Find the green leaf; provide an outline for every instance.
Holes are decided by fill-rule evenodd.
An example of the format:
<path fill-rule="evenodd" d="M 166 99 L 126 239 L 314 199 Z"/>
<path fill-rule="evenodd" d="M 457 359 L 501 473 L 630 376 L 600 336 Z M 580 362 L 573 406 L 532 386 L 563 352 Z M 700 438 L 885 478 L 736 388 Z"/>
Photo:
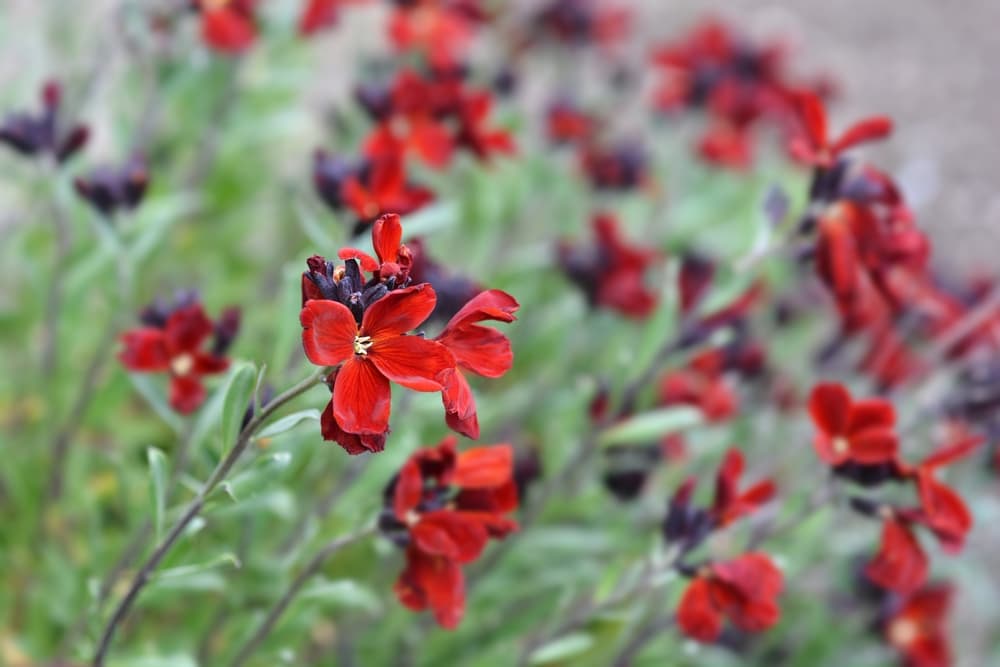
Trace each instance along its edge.
<path fill-rule="evenodd" d="M 606 430 L 600 437 L 601 445 L 624 444 L 641 444 L 655 442 L 667 434 L 687 430 L 701 424 L 703 420 L 699 409 L 689 406 L 673 406 L 636 415 Z"/>
<path fill-rule="evenodd" d="M 219 555 L 208 561 L 201 563 L 185 565 L 158 571 L 152 574 L 150 578 L 153 581 L 162 582 L 172 580 L 177 580 L 186 578 L 226 566 L 231 566 L 238 569 L 242 566 L 241 562 L 235 554 L 227 552 Z"/>
<path fill-rule="evenodd" d="M 251 363 L 243 363 L 230 375 L 229 380 L 223 391 L 224 399 L 221 420 L 221 432 L 223 440 L 223 447 L 227 449 L 234 443 L 239 433 L 240 426 L 252 398 L 257 378 L 257 372 L 255 366 Z"/>
<path fill-rule="evenodd" d="M 354 580 L 346 579 L 338 580 L 320 580 L 310 585 L 300 596 L 303 601 L 313 601 L 323 604 L 328 604 L 340 608 L 351 608 L 363 610 L 373 615 L 380 613 L 382 606 L 378 595 L 368 587 Z"/>
<path fill-rule="evenodd" d="M 264 428 L 259 432 L 258 437 L 263 438 L 269 438 L 287 432 L 302 422 L 308 420 L 319 421 L 321 416 L 320 410 L 311 408 L 292 413 L 273 422 Z"/>
<path fill-rule="evenodd" d="M 147 452 L 147 459 L 150 470 L 151 482 L 150 487 L 152 498 L 155 534 L 158 541 L 162 535 L 163 523 L 166 506 L 166 498 L 168 478 L 166 457 L 162 451 L 154 447 L 148 447 Z"/>
<path fill-rule="evenodd" d="M 534 665 L 548 664 L 567 660 L 587 651 L 593 647 L 595 641 L 589 634 L 582 632 L 575 632 L 556 639 L 545 644 L 532 652 L 528 663 Z"/>

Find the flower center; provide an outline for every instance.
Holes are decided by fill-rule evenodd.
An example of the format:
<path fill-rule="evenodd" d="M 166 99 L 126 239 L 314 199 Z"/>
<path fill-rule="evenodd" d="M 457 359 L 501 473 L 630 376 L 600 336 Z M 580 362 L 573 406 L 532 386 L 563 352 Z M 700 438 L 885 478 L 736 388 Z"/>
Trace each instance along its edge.
<path fill-rule="evenodd" d="M 832 443 L 832 447 L 835 453 L 842 456 L 849 453 L 849 444 L 847 439 L 841 435 L 833 439 Z"/>
<path fill-rule="evenodd" d="M 913 643 L 919 637 L 919 630 L 918 625 L 913 621 L 905 618 L 894 621 L 889 628 L 889 638 L 891 643 L 900 647 L 905 647 Z"/>
<path fill-rule="evenodd" d="M 370 336 L 365 336 L 357 335 L 354 340 L 353 345 L 354 353 L 363 356 L 367 356 L 367 351 L 373 344 Z"/>
<path fill-rule="evenodd" d="M 172 359 L 170 364 L 172 373 L 177 376 L 184 376 L 188 374 L 193 370 L 194 364 L 194 357 L 189 353 L 182 353 Z"/>

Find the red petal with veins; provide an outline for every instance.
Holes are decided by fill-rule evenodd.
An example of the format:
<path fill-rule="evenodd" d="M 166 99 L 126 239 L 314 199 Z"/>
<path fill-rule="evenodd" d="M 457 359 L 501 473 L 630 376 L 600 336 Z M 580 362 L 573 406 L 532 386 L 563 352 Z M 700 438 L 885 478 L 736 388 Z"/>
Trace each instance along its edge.
<path fill-rule="evenodd" d="M 372 244 L 377 256 L 381 262 L 392 262 L 396 261 L 402 239 L 402 227 L 399 215 L 395 214 L 386 214 L 375 221 L 372 230 Z"/>
<path fill-rule="evenodd" d="M 164 334 L 169 351 L 173 356 L 179 352 L 192 352 L 198 349 L 205 340 L 213 332 L 213 325 L 211 321 L 205 314 L 200 303 L 176 309 L 169 317 L 165 327 Z"/>
<path fill-rule="evenodd" d="M 300 311 L 300 322 L 303 328 L 302 340 L 305 353 L 312 363 L 322 366 L 334 366 L 352 357 L 354 353 L 354 340 L 359 332 L 353 315 L 347 307 L 338 302 L 326 300 L 309 300 Z"/>
<path fill-rule="evenodd" d="M 893 125 L 891 119 L 883 116 L 876 116 L 857 122 L 845 131 L 831 147 L 831 152 L 835 155 L 854 146 L 859 144 L 884 138 L 891 133 Z"/>
<path fill-rule="evenodd" d="M 361 270 L 368 272 L 373 272 L 379 269 L 379 262 L 366 253 L 358 249 L 352 248 L 343 248 L 338 251 L 338 257 L 343 260 L 355 259 L 359 261 Z M 366 217 L 360 211 L 359 212 L 359 217 Z M 363 202 L 360 207 L 363 208 Z"/>
<path fill-rule="evenodd" d="M 415 545 L 426 553 L 444 556 L 460 563 L 466 563 L 476 559 L 482 552 L 488 540 L 489 536 L 484 526 L 473 518 L 467 518 L 460 512 L 449 510 L 440 510 L 424 513 L 410 531 Z"/>
<path fill-rule="evenodd" d="M 372 337 L 374 341 L 403 334 L 414 329 L 426 320 L 436 305 L 436 293 L 428 282 L 393 291 L 369 306 L 364 314 L 361 329 L 363 334 Z"/>
<path fill-rule="evenodd" d="M 370 361 L 362 358 L 352 357 L 343 364 L 337 376 L 333 394 L 334 417 L 347 433 L 378 435 L 384 434 L 388 429 L 391 404 L 391 394 L 389 382 Z"/>
<path fill-rule="evenodd" d="M 411 458 L 400 471 L 396 484 L 393 499 L 393 508 L 396 519 L 405 522 L 409 511 L 416 509 L 422 499 L 423 489 L 423 481 L 418 463 Z"/>
<path fill-rule="evenodd" d="M 464 578 L 458 564 L 444 557 L 428 555 L 411 546 L 407 551 L 407 564 L 396 583 L 395 590 L 401 603 L 411 609 L 418 611 L 430 607 L 438 623 L 445 628 L 456 628 L 464 614 L 465 594 Z"/>
<path fill-rule="evenodd" d="M 873 427 L 851 435 L 849 440 L 850 458 L 859 463 L 866 464 L 873 464 L 887 462 L 894 460 L 898 450 L 898 439 L 891 429 L 879 427 Z"/>
<path fill-rule="evenodd" d="M 439 377 L 455 367 L 455 360 L 450 351 L 442 345 L 418 336 L 402 335 L 388 338 L 380 338 L 370 349 L 367 359 L 387 378 L 403 386 L 418 391 L 439 391 L 443 388 Z"/>

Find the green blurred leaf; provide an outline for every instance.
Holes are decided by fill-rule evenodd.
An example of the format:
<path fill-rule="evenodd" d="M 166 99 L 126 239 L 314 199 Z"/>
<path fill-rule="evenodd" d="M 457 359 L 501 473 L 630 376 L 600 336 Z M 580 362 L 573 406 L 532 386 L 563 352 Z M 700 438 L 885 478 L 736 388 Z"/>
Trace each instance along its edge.
<path fill-rule="evenodd" d="M 548 664 L 565 661 L 575 657 L 591 649 L 594 644 L 594 640 L 589 634 L 582 632 L 576 632 L 556 639 L 545 644 L 532 652 L 528 663 L 534 665 Z"/>
<path fill-rule="evenodd" d="M 258 437 L 263 438 L 269 438 L 287 432 L 302 422 L 308 420 L 319 421 L 321 416 L 320 410 L 311 408 L 292 413 L 273 422 L 265 427 L 259 432 Z"/>
<path fill-rule="evenodd" d="M 238 570 L 241 566 L 241 562 L 235 554 L 227 552 L 219 555 L 206 562 L 179 566 L 155 572 L 150 577 L 151 581 L 163 582 L 187 578 L 226 566 L 231 566 Z"/>
<path fill-rule="evenodd" d="M 701 413 L 697 408 L 686 406 L 673 406 L 636 415 L 606 430 L 600 437 L 601 444 L 605 446 L 615 444 L 642 444 L 656 441 L 668 434 L 689 429 L 701 424 L 703 420 Z"/>
<path fill-rule="evenodd" d="M 380 613 L 382 606 L 379 596 L 372 589 L 357 581 L 348 579 L 324 580 L 317 581 L 307 587 L 300 596 L 303 601 L 313 601 L 338 607 L 343 607 L 359 609 L 374 615 Z"/>
<path fill-rule="evenodd" d="M 184 430 L 183 419 L 169 406 L 165 391 L 150 374 L 130 373 L 129 378 L 135 388 L 163 421 L 169 425 L 176 433 L 180 433 Z"/>
<path fill-rule="evenodd" d="M 224 396 L 221 419 L 221 432 L 223 440 L 223 447 L 228 449 L 234 442 L 239 432 L 240 425 L 250 404 L 257 378 L 257 372 L 255 367 L 252 363 L 244 362 L 230 375 L 228 383 L 222 391 Z"/>
<path fill-rule="evenodd" d="M 148 447 L 147 452 L 147 459 L 150 471 L 151 483 L 150 488 L 152 499 L 155 534 L 158 541 L 162 535 L 163 525 L 166 504 L 167 482 L 168 478 L 166 457 L 162 451 L 154 447 Z"/>

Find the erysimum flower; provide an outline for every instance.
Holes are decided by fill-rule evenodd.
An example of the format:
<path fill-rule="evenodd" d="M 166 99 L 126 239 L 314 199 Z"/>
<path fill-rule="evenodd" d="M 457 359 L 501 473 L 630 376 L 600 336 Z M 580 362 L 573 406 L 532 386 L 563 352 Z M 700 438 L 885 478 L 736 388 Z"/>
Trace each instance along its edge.
<path fill-rule="evenodd" d="M 123 348 L 118 357 L 127 369 L 138 372 L 168 372 L 171 378 L 169 396 L 170 405 L 180 413 L 191 413 L 201 405 L 207 395 L 201 377 L 224 372 L 230 364 L 225 354 L 239 327 L 239 311 L 231 308 L 216 325 L 206 316 L 200 303 L 184 303 L 168 314 L 149 309 L 144 317 L 147 326 L 124 332 L 121 337 Z M 214 341 L 207 351 L 204 345 L 214 333 Z"/>
<path fill-rule="evenodd" d="M 884 522 L 879 551 L 865 567 L 865 574 L 874 583 L 889 590 L 905 593 L 915 590 L 925 583 L 929 567 L 928 558 L 906 518 L 906 514 L 888 509 L 884 513 L 888 516 Z"/>
<path fill-rule="evenodd" d="M 685 635 L 702 642 L 714 642 L 721 632 L 723 620 L 727 618 L 740 629 L 747 632 L 758 632 L 768 629 L 778 621 L 781 613 L 776 601 L 783 587 L 783 575 L 765 553 L 749 553 L 730 561 L 708 565 L 700 569 L 683 594 L 677 612 L 677 623 Z"/>
<path fill-rule="evenodd" d="M 795 99 L 795 106 L 803 132 L 790 143 L 790 151 L 795 158 L 818 167 L 829 168 L 834 164 L 841 153 L 857 145 L 884 138 L 890 134 L 892 129 L 892 120 L 883 116 L 870 117 L 854 123 L 837 138 L 829 137 L 826 111 L 822 101 L 814 92 L 805 91 L 798 94 Z"/>
<path fill-rule="evenodd" d="M 436 302 L 434 290 L 428 283 L 389 292 L 366 308 L 360 326 L 350 308 L 336 301 L 319 299 L 307 300 L 300 314 L 305 352 L 310 361 L 321 366 L 339 366 L 332 397 L 332 413 L 343 432 L 374 436 L 383 434 L 388 430 L 391 399 L 390 380 L 417 391 L 431 392 L 442 390 L 441 376 L 455 366 L 454 356 L 442 344 L 407 333 L 421 324 L 430 314 Z"/>
<path fill-rule="evenodd" d="M 490 537 L 503 538 L 518 526 L 504 515 L 516 510 L 518 503 L 517 489 L 513 476 L 513 449 L 507 444 L 478 447 L 457 454 L 454 437 L 449 437 L 434 448 L 418 451 L 405 464 L 387 494 L 387 506 L 379 526 L 406 550 L 406 565 L 394 587 L 401 603 L 417 612 L 430 608 L 441 627 L 456 628 L 464 613 L 465 584 L 461 566 L 478 558 Z"/>
<path fill-rule="evenodd" d="M 212 49 L 221 53 L 232 54 L 242 53 L 251 47 L 256 40 L 258 32 L 255 14 L 256 0 L 198 0 L 198 6 L 201 12 L 201 35 L 204 43 Z"/>
<path fill-rule="evenodd" d="M 77 193 L 103 215 L 111 216 L 119 209 L 131 210 L 138 206 L 145 193 L 149 178 L 146 162 L 141 156 L 135 155 L 123 165 L 117 166 L 99 167 L 86 177 L 78 177 L 73 181 Z"/>
<path fill-rule="evenodd" d="M 966 535 L 972 527 L 973 520 L 970 511 L 959 494 L 936 478 L 934 473 L 937 469 L 967 456 L 976 451 L 983 441 L 981 437 L 973 436 L 964 438 L 938 451 L 921 462 L 911 473 L 916 480 L 920 500 L 923 523 L 931 529 L 948 551 L 957 552 L 962 548 Z"/>
<path fill-rule="evenodd" d="M 927 587 L 911 595 L 888 620 L 885 625 L 885 640 L 900 653 L 906 667 L 949 667 L 952 663 L 950 643 L 947 633 L 946 623 L 953 596 L 952 588 L 944 583 Z"/>
<path fill-rule="evenodd" d="M 22 155 L 32 156 L 42 153 L 48 153 L 60 164 L 82 148 L 89 138 L 89 129 L 83 125 L 75 125 L 65 132 L 60 125 L 59 113 L 62 99 L 62 90 L 58 82 L 50 81 L 44 85 L 41 94 L 43 108 L 41 114 L 17 113 L 6 116 L 0 124 L 0 143 L 6 144 Z"/>
<path fill-rule="evenodd" d="M 717 525 L 724 526 L 735 520 L 751 513 L 774 496 L 775 486 L 771 480 L 763 480 L 740 492 L 739 485 L 744 469 L 744 457 L 738 449 L 733 448 L 728 451 L 717 473 L 715 493 L 711 514 Z"/>
<path fill-rule="evenodd" d="M 896 457 L 898 442 L 894 429 L 895 413 L 892 404 L 882 399 L 868 399 L 854 402 L 847 390 L 841 384 L 825 383 L 815 386 L 809 398 L 809 410 L 814 423 L 819 429 L 814 439 L 814 447 L 820 459 L 829 465 L 838 465 L 848 462 L 874 464 L 891 461 Z"/>
<path fill-rule="evenodd" d="M 454 430 L 472 439 L 479 438 L 479 427 L 474 396 L 463 371 L 490 378 L 502 377 L 510 368 L 514 359 L 509 339 L 497 330 L 478 324 L 485 321 L 513 322 L 519 303 L 510 295 L 500 290 L 489 290 L 480 293 L 468 302 L 448 323 L 443 331 L 435 340 L 449 349 L 456 360 L 456 369 L 447 375 L 442 393 L 448 425 Z"/>

